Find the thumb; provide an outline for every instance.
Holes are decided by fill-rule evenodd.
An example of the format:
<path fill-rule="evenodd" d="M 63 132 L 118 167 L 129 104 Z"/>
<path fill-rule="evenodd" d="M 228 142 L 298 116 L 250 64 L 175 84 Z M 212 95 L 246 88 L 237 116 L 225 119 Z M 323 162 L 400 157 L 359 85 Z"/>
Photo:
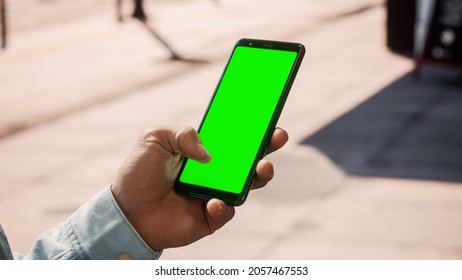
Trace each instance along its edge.
<path fill-rule="evenodd" d="M 173 147 L 174 151 L 181 153 L 185 157 L 205 163 L 211 161 L 211 156 L 210 154 L 203 145 L 196 131 L 192 128 L 185 128 L 179 130 L 174 133 L 174 137 L 173 146 L 177 145 L 177 147 Z"/>
<path fill-rule="evenodd" d="M 202 144 L 196 130 L 191 127 L 176 127 L 172 128 L 155 128 L 146 130 L 140 137 L 139 145 L 150 148 L 156 148 L 160 147 L 164 150 L 172 154 L 176 154 L 180 153 L 182 156 L 205 163 L 211 160 L 211 157 L 209 153 Z"/>

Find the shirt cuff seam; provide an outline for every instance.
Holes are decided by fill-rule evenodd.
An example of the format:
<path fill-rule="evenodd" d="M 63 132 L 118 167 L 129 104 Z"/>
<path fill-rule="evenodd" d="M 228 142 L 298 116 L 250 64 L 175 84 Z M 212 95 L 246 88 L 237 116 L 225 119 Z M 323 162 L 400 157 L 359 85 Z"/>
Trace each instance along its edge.
<path fill-rule="evenodd" d="M 139 234 L 136 230 L 128 220 L 123 212 L 117 203 L 114 197 L 111 189 L 112 185 L 111 184 L 108 188 L 107 186 L 107 191 L 109 194 L 110 199 L 111 203 L 116 210 L 123 219 L 130 229 L 138 239 L 141 243 L 154 257 L 153 259 L 158 259 L 162 253 L 164 251 L 156 251 L 151 248 Z"/>

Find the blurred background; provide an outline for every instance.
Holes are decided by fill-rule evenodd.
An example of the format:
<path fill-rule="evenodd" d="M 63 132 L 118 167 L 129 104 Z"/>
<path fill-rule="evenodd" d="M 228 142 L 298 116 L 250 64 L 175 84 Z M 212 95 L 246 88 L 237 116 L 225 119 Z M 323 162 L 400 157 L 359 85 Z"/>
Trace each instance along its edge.
<path fill-rule="evenodd" d="M 276 168 L 275 179 L 264 189 L 253 192 L 244 206 L 238 208 L 232 222 L 211 236 L 187 247 L 165 250 L 163 259 L 462 259 L 462 160 L 461 15 L 462 1 L 308 0 L 147 0 L 143 1 L 91 0 L 0 0 L 2 47 L 0 54 L 0 219 L 14 251 L 26 253 L 39 233 L 61 222 L 87 200 L 110 183 L 142 129 L 158 125 L 198 125 L 234 43 L 243 37 L 301 42 L 307 47 L 307 52 L 278 125 L 289 131 L 291 139 L 284 149 L 270 157 Z"/>

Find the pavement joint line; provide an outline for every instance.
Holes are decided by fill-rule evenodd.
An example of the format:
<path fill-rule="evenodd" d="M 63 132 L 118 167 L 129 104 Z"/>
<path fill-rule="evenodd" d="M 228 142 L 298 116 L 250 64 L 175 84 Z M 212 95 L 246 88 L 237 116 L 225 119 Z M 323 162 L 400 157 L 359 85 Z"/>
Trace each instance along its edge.
<path fill-rule="evenodd" d="M 162 84 L 186 74 L 190 73 L 190 68 L 196 69 L 199 67 L 184 67 L 184 68 L 175 72 L 168 76 L 158 77 L 154 79 L 148 79 L 135 85 L 127 86 L 127 88 L 122 89 L 109 95 L 104 95 L 100 97 L 82 102 L 82 103 L 57 113 L 48 115 L 34 122 L 22 123 L 17 123 L 11 126 L 11 129 L 5 129 L 4 131 L 0 131 L 0 141 L 6 139 L 22 132 L 48 124 L 73 115 L 104 104 L 109 103 L 123 97 L 130 96 L 156 85 Z M 204 64 L 203 68 L 208 64 Z"/>
<path fill-rule="evenodd" d="M 334 15 L 330 15 L 322 18 L 314 24 L 310 26 L 306 27 L 300 28 L 284 35 L 286 37 L 294 37 L 295 35 L 304 34 L 308 33 L 321 26 L 325 27 L 324 26 L 328 24 L 332 24 L 342 20 L 345 20 L 351 17 L 370 12 L 376 9 L 383 8 L 385 4 L 365 4 L 360 7 Z"/>
<path fill-rule="evenodd" d="M 263 248 L 256 252 L 253 259 L 262 259 L 275 249 L 273 244 L 280 244 L 289 237 L 293 234 L 293 230 L 298 228 L 301 220 L 306 221 L 306 217 L 310 215 L 315 215 L 313 209 L 320 206 L 324 201 L 328 201 L 330 198 L 338 196 L 340 192 L 345 192 L 347 188 L 343 188 L 340 186 L 344 185 L 344 181 L 340 181 L 333 186 L 328 191 L 320 193 L 315 196 L 309 198 L 299 203 L 300 205 L 305 204 L 311 205 L 303 211 L 300 216 L 305 218 L 303 219 L 295 219 L 286 230 L 283 230 L 278 233 L 272 238 L 270 240 L 267 245 L 263 246 Z M 344 174 L 345 178 L 346 177 L 351 175 Z"/>
<path fill-rule="evenodd" d="M 168 81 L 174 78 L 177 78 L 190 72 L 189 70 L 196 70 L 204 65 L 196 67 L 186 67 L 167 76 L 141 82 L 136 85 L 129 85 L 124 89 L 112 94 L 104 95 L 102 97 L 85 101 L 71 108 L 69 108 L 65 111 L 59 111 L 53 114 L 53 113 L 31 122 L 14 123 L 9 127 L 0 131 L 0 141 L 8 138 L 20 133 L 58 120 L 78 113 L 97 106 L 111 102 L 123 97 L 136 94 L 136 92 Z M 325 17 L 307 28 L 303 28 L 289 32 L 280 37 L 292 37 L 295 35 L 305 34 L 310 32 L 314 29 L 325 24 L 334 23 L 351 17 L 356 15 L 363 14 L 375 9 L 383 7 L 383 4 L 366 4 L 347 11 L 343 11 L 335 15 Z M 216 63 L 228 55 L 227 52 L 219 56 L 213 56 L 214 60 L 209 62 L 211 64 Z M 94 40 L 94 36 L 86 39 L 90 41 Z M 59 46 L 61 47 L 67 44 L 60 44 Z M 49 47 L 47 50 L 55 48 Z"/>
<path fill-rule="evenodd" d="M 15 52 L 10 53 L 8 57 L 0 57 L 1 62 L 14 62 L 18 60 L 27 59 L 35 56 L 40 54 L 53 52 L 72 47 L 76 47 L 82 44 L 86 44 L 91 43 L 98 42 L 108 38 L 119 37 L 123 37 L 125 34 L 118 29 L 107 32 L 103 32 L 96 34 L 88 34 L 88 36 L 71 39 L 50 45 L 44 45 L 31 49 L 23 51 Z M 6 53 L 9 50 L 5 50 Z"/>
<path fill-rule="evenodd" d="M 17 196 L 23 194 L 25 190 L 31 190 L 31 184 L 34 183 L 33 189 L 38 189 L 42 186 L 41 182 L 47 182 L 50 178 L 50 174 L 60 174 L 67 171 L 79 166 L 82 160 L 87 160 L 91 157 L 97 157 L 115 149 L 118 145 L 112 145 L 105 148 L 106 149 L 92 150 L 81 153 L 78 157 L 74 158 L 61 165 L 56 167 L 46 174 L 40 174 L 25 181 L 19 184 L 13 188 L 7 190 L 0 193 L 0 204 L 7 200 L 13 199 Z M 106 182 L 109 184 L 112 182 Z"/>

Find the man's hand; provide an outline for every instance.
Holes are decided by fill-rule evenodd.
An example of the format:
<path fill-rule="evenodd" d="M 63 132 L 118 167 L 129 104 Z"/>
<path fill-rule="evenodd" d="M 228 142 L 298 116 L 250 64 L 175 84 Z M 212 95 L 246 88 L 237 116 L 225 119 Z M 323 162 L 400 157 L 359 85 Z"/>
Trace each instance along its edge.
<path fill-rule="evenodd" d="M 207 202 L 198 199 L 177 194 L 173 188 L 174 182 L 181 166 L 181 156 L 202 162 L 210 161 L 210 156 L 200 141 L 196 131 L 192 128 L 186 127 L 177 127 L 175 128 L 160 128 L 147 130 L 142 134 L 128 158 L 122 166 L 112 187 L 112 191 L 117 202 L 127 218 L 140 235 L 153 250 L 158 250 L 187 245 L 213 233 L 229 221 L 234 215 L 234 208 L 217 199 L 213 199 Z M 253 189 L 264 187 L 274 175 L 272 162 L 262 159 L 257 166 Z M 287 132 L 277 127 L 266 152 L 270 153 L 282 147 L 288 140 Z"/>

